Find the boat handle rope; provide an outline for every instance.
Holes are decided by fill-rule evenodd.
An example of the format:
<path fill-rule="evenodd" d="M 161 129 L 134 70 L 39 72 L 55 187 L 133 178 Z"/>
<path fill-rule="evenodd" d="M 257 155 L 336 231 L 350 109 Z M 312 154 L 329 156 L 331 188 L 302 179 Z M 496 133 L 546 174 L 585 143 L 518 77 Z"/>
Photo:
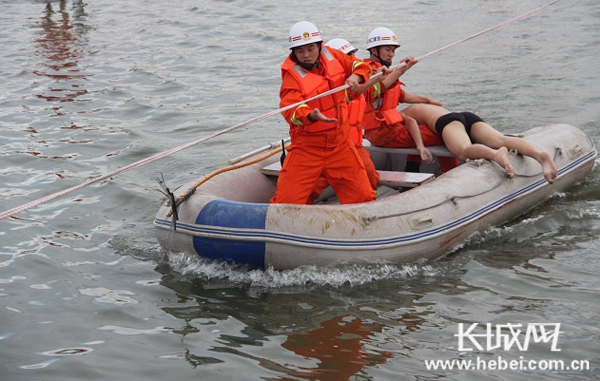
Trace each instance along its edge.
<path fill-rule="evenodd" d="M 350 86 L 346 84 L 320 94 L 306 100 L 292 104 L 264 114 L 216 132 L 212 134 L 178 146 L 122 167 L 118 169 L 94 178 L 77 185 L 38 199 L 10 209 L 0 213 L 0 220 L 22 212 L 90 185 L 106 180 L 119 174 L 142 166 L 174 154 L 193 146 L 227 133 L 258 122 L 291 109 L 312 101 L 346 89 Z M 452 43 L 436 49 L 423 55 L 415 58 L 421 60 L 435 54 L 494 30 L 529 16 L 556 3 L 561 0 L 553 0 L 547 4 L 488 28 Z M 407 64 L 403 62 L 388 68 L 392 71 L 401 68 Z M 384 74 L 380 72 L 370 78 L 374 78 Z"/>

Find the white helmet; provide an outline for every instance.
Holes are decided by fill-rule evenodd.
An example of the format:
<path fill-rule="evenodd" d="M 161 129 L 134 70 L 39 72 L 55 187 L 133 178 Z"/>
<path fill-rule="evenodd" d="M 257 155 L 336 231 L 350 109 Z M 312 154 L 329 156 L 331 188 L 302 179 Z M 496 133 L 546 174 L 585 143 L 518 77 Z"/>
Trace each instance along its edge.
<path fill-rule="evenodd" d="M 390 45 L 399 47 L 400 45 L 397 40 L 397 38 L 393 31 L 387 28 L 383 27 L 378 27 L 371 31 L 368 38 L 366 49 L 368 50 L 374 47 L 382 46 L 386 45 Z"/>
<path fill-rule="evenodd" d="M 289 41 L 289 45 L 290 49 L 309 44 L 317 42 L 322 42 L 323 40 L 319 31 L 315 25 L 307 21 L 302 21 L 293 25 L 290 30 Z"/>
<path fill-rule="evenodd" d="M 358 49 L 354 47 L 351 43 L 344 39 L 339 38 L 335 38 L 333 39 L 328 41 L 325 45 L 332 48 L 340 51 L 343 53 L 347 54 L 351 54 L 357 51 Z"/>

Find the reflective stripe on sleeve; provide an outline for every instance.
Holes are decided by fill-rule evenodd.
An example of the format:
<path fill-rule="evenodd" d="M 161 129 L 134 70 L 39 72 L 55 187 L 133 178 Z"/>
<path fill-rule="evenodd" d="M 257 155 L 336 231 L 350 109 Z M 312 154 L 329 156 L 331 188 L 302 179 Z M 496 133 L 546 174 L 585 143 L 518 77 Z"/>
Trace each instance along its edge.
<path fill-rule="evenodd" d="M 380 96 L 381 92 L 381 83 L 379 82 L 373 85 L 374 92 L 372 98 L 378 98 Z"/>
<path fill-rule="evenodd" d="M 303 107 L 309 107 L 305 104 L 298 106 L 294 111 L 291 118 L 291 122 L 296 125 L 302 126 L 304 125 L 300 120 L 296 118 L 296 113 L 298 110 L 299 109 Z"/>
<path fill-rule="evenodd" d="M 352 67 L 352 71 L 355 71 L 357 67 L 358 67 L 365 64 L 363 61 L 354 61 Z"/>

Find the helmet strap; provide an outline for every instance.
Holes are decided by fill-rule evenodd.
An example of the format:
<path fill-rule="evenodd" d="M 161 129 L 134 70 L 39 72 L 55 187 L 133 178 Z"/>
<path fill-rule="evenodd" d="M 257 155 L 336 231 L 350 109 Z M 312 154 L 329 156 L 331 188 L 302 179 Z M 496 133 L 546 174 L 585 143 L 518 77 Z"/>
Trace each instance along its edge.
<path fill-rule="evenodd" d="M 382 60 L 379 54 L 379 51 L 380 47 L 376 47 L 376 53 L 372 51 L 371 50 L 371 54 L 373 54 L 381 64 L 387 67 L 390 67 L 392 63 L 391 61 L 386 61 Z"/>
<path fill-rule="evenodd" d="M 322 42 L 318 42 L 319 53 L 318 54 L 317 60 L 312 64 L 308 64 L 300 62 L 298 60 L 295 55 L 295 52 L 293 55 L 293 60 L 303 68 L 306 70 L 310 71 L 314 68 L 318 68 L 320 63 L 320 59 L 322 50 Z"/>

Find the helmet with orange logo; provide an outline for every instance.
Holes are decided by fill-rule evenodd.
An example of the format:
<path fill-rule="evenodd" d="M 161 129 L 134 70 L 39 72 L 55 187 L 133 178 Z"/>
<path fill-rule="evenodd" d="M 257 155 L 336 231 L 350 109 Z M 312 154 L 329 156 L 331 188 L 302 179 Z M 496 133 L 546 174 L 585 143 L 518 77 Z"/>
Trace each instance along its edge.
<path fill-rule="evenodd" d="M 315 25 L 307 21 L 302 21 L 293 25 L 290 30 L 289 41 L 289 48 L 292 49 L 301 46 L 317 42 L 322 42 L 323 40 L 319 31 Z"/>
<path fill-rule="evenodd" d="M 368 50 L 372 48 L 380 46 L 389 45 L 399 47 L 400 45 L 398 42 L 397 38 L 393 31 L 387 28 L 383 27 L 378 27 L 371 31 L 368 38 L 366 49 Z"/>

